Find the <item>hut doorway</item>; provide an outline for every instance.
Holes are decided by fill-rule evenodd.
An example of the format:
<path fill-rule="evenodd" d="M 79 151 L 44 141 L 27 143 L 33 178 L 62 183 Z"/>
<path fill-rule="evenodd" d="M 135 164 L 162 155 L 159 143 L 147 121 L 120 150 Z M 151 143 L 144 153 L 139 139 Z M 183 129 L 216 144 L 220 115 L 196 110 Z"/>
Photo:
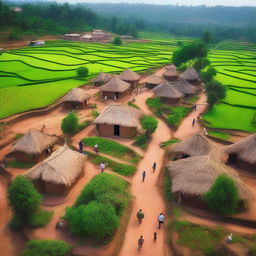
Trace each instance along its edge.
<path fill-rule="evenodd" d="M 119 94 L 117 93 L 115 93 L 115 99 L 118 99 L 119 98 Z"/>
<path fill-rule="evenodd" d="M 229 154 L 228 161 L 229 164 L 234 164 L 236 161 L 236 154 Z"/>
<path fill-rule="evenodd" d="M 120 136 L 120 126 L 118 125 L 114 125 L 114 135 L 116 136 Z"/>

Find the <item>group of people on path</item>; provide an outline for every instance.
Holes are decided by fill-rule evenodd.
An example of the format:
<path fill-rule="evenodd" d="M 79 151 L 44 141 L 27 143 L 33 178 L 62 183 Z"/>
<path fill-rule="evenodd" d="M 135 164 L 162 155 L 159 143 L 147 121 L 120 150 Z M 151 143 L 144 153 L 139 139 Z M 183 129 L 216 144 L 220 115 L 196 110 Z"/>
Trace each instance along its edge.
<path fill-rule="evenodd" d="M 144 183 L 146 175 L 146 171 L 144 170 L 142 173 L 142 180 Z M 152 166 L 153 173 L 154 171 L 155 173 L 156 169 L 157 166 L 155 161 Z"/>

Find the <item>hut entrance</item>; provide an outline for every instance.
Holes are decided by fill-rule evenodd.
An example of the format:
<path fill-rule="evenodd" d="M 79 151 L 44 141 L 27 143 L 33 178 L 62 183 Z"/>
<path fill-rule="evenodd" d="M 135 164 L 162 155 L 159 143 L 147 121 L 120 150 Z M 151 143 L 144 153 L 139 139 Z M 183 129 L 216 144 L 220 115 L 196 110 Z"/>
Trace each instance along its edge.
<path fill-rule="evenodd" d="M 115 98 L 118 99 L 119 98 L 119 94 L 117 93 L 115 93 Z"/>
<path fill-rule="evenodd" d="M 236 161 L 236 154 L 229 154 L 228 161 L 229 164 L 234 164 Z"/>
<path fill-rule="evenodd" d="M 120 136 L 120 126 L 118 125 L 114 125 L 114 135 L 116 136 Z"/>

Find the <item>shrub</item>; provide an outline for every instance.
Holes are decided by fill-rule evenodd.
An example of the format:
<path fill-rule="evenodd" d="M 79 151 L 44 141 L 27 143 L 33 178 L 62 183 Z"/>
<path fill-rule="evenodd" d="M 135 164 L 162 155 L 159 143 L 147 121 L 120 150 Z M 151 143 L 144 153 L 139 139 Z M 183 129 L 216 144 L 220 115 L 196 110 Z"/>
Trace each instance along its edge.
<path fill-rule="evenodd" d="M 128 104 L 130 106 L 137 109 L 140 109 L 138 105 L 135 104 L 131 101 L 129 101 Z"/>
<path fill-rule="evenodd" d="M 99 116 L 99 112 L 95 111 L 97 110 L 92 110 L 92 113 L 91 113 L 94 119 L 98 117 Z"/>
<path fill-rule="evenodd" d="M 207 66 L 210 65 L 210 60 L 208 58 L 204 57 L 205 58 L 199 58 L 195 60 L 197 61 L 195 61 L 193 66 L 198 72 L 203 69 Z"/>
<path fill-rule="evenodd" d="M 191 110 L 192 109 L 188 107 L 178 106 L 179 107 L 174 107 L 170 108 L 171 114 L 167 116 L 167 123 L 170 125 L 174 126 L 175 128 L 179 126 L 182 120 Z"/>
<path fill-rule="evenodd" d="M 156 109 L 160 108 L 163 104 L 161 101 L 160 97 L 155 97 L 157 98 L 148 98 L 146 101 L 147 106 L 150 108 Z"/>
<path fill-rule="evenodd" d="M 226 94 L 226 87 L 219 82 L 215 80 L 213 80 L 206 84 L 207 100 L 208 105 L 209 103 L 210 110 L 213 106 L 213 105 L 218 103 L 223 99 L 225 98 Z"/>
<path fill-rule="evenodd" d="M 180 142 L 180 140 L 178 139 L 172 138 L 174 139 L 171 139 L 165 142 L 162 142 L 160 145 L 161 148 L 163 148 L 167 146 L 171 145 L 175 143 Z"/>
<path fill-rule="evenodd" d="M 42 198 L 41 196 L 34 187 L 32 182 L 23 176 L 17 176 L 11 184 L 9 188 L 8 189 L 7 194 L 9 206 L 11 207 L 13 214 L 13 220 L 11 221 L 11 225 L 12 227 L 16 226 L 16 228 L 22 227 L 23 225 L 27 223 L 34 213 L 35 214 L 39 209 L 40 203 L 42 202 Z"/>
<path fill-rule="evenodd" d="M 86 77 L 88 75 L 89 71 L 87 67 L 79 67 L 77 70 L 77 75 L 80 77 Z"/>
<path fill-rule="evenodd" d="M 118 46 L 122 45 L 122 41 L 120 37 L 116 36 L 113 40 L 112 42 L 113 44 Z"/>
<path fill-rule="evenodd" d="M 134 144 L 139 147 L 143 149 L 145 149 L 147 146 L 148 140 L 149 142 L 150 137 L 145 134 L 141 134 L 143 135 L 140 135 L 135 138 L 135 142 Z"/>
<path fill-rule="evenodd" d="M 158 124 L 158 120 L 151 116 L 145 116 L 147 115 L 143 116 L 140 120 L 141 125 L 142 127 L 146 132 L 146 133 L 148 136 L 155 132 L 155 131 L 157 128 Z"/>
<path fill-rule="evenodd" d="M 79 120 L 76 114 L 77 113 L 71 112 L 62 120 L 61 128 L 64 134 L 75 134 L 78 130 L 79 125 L 78 122 Z"/>
<path fill-rule="evenodd" d="M 215 68 L 211 67 L 210 67 L 205 71 L 201 71 L 200 73 L 200 77 L 205 83 L 209 83 L 217 74 L 217 72 Z"/>
<path fill-rule="evenodd" d="M 52 211 L 48 211 L 40 209 L 39 211 L 32 215 L 29 221 L 29 225 L 33 227 L 37 227 L 46 226 L 46 225 L 51 219 L 53 215 L 53 213 Z"/>
<path fill-rule="evenodd" d="M 209 191 L 203 197 L 206 202 L 209 209 L 220 214 L 231 215 L 236 213 L 237 208 L 239 200 L 238 191 L 236 186 L 233 180 L 229 177 L 224 174 L 220 174 L 222 175 L 219 175 Z"/>
<path fill-rule="evenodd" d="M 54 240 L 30 240 L 27 245 L 27 247 L 22 254 L 22 256 L 70 256 L 71 254 L 71 246 L 66 243 L 62 241 Z"/>

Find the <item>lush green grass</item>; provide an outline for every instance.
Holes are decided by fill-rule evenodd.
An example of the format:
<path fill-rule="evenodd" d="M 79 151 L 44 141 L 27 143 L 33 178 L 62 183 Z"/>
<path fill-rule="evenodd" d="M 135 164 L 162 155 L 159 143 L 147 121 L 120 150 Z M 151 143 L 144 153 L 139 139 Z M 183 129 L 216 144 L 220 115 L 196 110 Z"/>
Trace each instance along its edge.
<path fill-rule="evenodd" d="M 51 219 L 53 215 L 53 213 L 52 211 L 48 211 L 40 209 L 38 212 L 31 216 L 30 220 L 29 221 L 29 225 L 32 227 L 39 227 L 46 226 Z"/>
<path fill-rule="evenodd" d="M 34 164 L 32 163 L 28 163 L 16 161 L 11 161 L 7 163 L 7 166 L 12 168 L 23 169 L 28 169 L 34 166 Z"/>
<path fill-rule="evenodd" d="M 160 146 L 162 148 L 166 147 L 175 143 L 180 142 L 180 140 L 178 139 L 172 138 L 174 139 L 171 139 L 167 141 L 161 143 Z"/>
<path fill-rule="evenodd" d="M 213 137 L 224 140 L 229 140 L 230 136 L 228 133 L 217 131 L 208 131 L 208 134 L 212 136 Z"/>
<path fill-rule="evenodd" d="M 139 162 L 141 158 L 135 151 L 121 144 L 111 140 L 99 137 L 88 137 L 82 140 L 84 142 L 86 146 L 92 147 L 96 144 L 97 144 L 99 148 L 99 152 L 113 156 L 135 164 Z"/>

